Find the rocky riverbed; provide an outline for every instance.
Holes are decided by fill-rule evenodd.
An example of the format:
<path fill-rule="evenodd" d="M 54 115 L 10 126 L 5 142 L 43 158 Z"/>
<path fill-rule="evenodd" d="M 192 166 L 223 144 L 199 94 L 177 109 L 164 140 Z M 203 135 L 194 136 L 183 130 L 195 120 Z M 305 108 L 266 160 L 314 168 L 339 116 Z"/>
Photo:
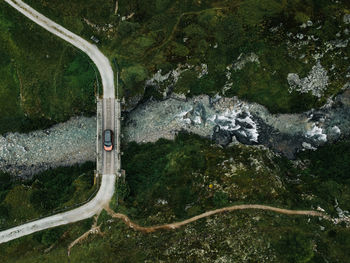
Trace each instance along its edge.
<path fill-rule="evenodd" d="M 181 131 L 191 132 L 211 139 L 215 142 L 224 146 L 240 143 L 251 145 L 264 145 L 290 158 L 294 158 L 296 152 L 306 149 L 314 149 L 328 142 L 332 142 L 350 134 L 350 89 L 348 88 L 340 95 L 336 97 L 321 109 L 313 110 L 300 114 L 270 114 L 265 107 L 254 103 L 250 103 L 234 98 L 200 96 L 189 99 L 182 99 L 175 97 L 160 101 L 151 100 L 140 105 L 126 115 L 123 131 L 124 141 L 149 142 L 154 142 L 161 138 L 172 139 Z M 67 122 L 56 125 L 47 130 L 31 132 L 27 134 L 11 133 L 0 136 L 0 169 L 22 177 L 27 177 L 39 171 L 59 166 L 64 166 L 82 162 L 95 160 L 96 118 L 76 117 Z"/>
<path fill-rule="evenodd" d="M 200 96 L 185 100 L 173 98 L 162 101 L 149 101 L 139 106 L 129 114 L 125 124 L 124 131 L 126 141 L 147 142 L 153 142 L 161 138 L 173 139 L 178 132 L 185 131 L 201 135 L 201 136 L 211 138 L 217 143 L 225 146 L 230 144 L 241 143 L 251 145 L 261 144 L 290 158 L 294 158 L 296 152 L 305 149 L 315 149 L 319 146 L 336 140 L 343 136 L 348 135 L 350 131 L 350 88 L 330 102 L 321 109 L 313 110 L 300 114 L 270 114 L 265 107 L 258 104 L 245 102 L 235 98 L 229 98 Z"/>
<path fill-rule="evenodd" d="M 95 161 L 96 118 L 78 117 L 74 117 L 68 121 L 54 126 L 47 130 L 37 131 L 26 134 L 10 133 L 0 136 L 0 169 L 5 172 L 8 172 L 22 178 L 28 177 L 40 171 L 60 166 L 67 166 L 88 161 Z"/>

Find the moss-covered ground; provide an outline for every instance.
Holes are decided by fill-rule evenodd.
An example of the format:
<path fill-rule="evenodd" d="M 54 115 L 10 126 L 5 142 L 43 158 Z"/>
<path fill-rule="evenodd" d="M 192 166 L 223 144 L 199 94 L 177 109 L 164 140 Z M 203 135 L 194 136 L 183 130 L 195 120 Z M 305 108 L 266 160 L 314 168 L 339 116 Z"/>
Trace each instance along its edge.
<path fill-rule="evenodd" d="M 71 208 L 85 201 L 95 193 L 97 186 L 94 186 L 94 163 L 86 163 L 82 165 L 77 165 L 70 167 L 62 167 L 42 172 L 34 176 L 31 180 L 27 181 L 13 180 L 11 175 L 0 173 L 0 230 L 15 226 L 30 220 L 50 215 L 53 211 L 59 211 Z"/>
<path fill-rule="evenodd" d="M 320 0 L 300 1 L 288 0 L 284 1 L 270 0 L 257 1 L 253 0 L 201 0 L 183 0 L 179 1 L 161 0 L 119 0 L 117 14 L 115 14 L 115 1 L 92 0 L 87 3 L 83 1 L 54 0 L 49 2 L 28 0 L 29 4 L 73 31 L 89 40 L 92 35 L 100 40 L 99 47 L 112 59 L 116 58 L 121 72 L 121 95 L 130 98 L 144 93 L 145 80 L 150 78 L 157 70 L 162 70 L 163 75 L 181 65 L 188 69 L 181 74 L 177 84 L 173 88 L 174 92 L 183 93 L 189 96 L 205 93 L 211 95 L 223 93 L 227 96 L 237 96 L 265 105 L 273 112 L 298 112 L 323 105 L 327 98 L 339 92 L 348 80 L 347 75 L 347 58 L 349 54 L 349 46 L 334 47 L 349 36 L 345 34 L 347 26 L 343 21 L 343 16 L 349 12 L 349 2 Z M 328 72 L 329 84 L 323 96 L 318 98 L 309 93 L 289 92 L 287 77 L 289 73 L 297 73 L 301 78 L 306 77 L 318 59 Z M 245 59 L 252 53 L 258 56 L 258 63 L 248 62 L 240 69 L 234 67 L 235 63 Z M 206 64 L 208 73 L 200 78 L 198 76 L 203 64 Z M 166 88 L 161 85 L 158 89 L 158 97 Z M 231 88 L 223 92 L 224 86 Z"/>
<path fill-rule="evenodd" d="M 80 52 L 32 22 L 2 0 L 0 4 L 0 84 L 0 134 L 10 131 L 26 132 L 32 130 L 44 128 L 54 123 L 64 121 L 73 115 L 85 114 L 90 115 L 95 113 L 95 100 L 96 80 L 93 67 L 86 55 Z"/>
<path fill-rule="evenodd" d="M 123 165 L 127 172 L 126 181 L 119 180 L 115 199 L 112 203 L 115 210 L 127 214 L 135 223 L 148 226 L 182 220 L 209 210 L 234 204 L 251 203 L 265 204 L 283 208 L 308 210 L 320 207 L 333 217 L 339 217 L 337 207 L 344 211 L 349 209 L 350 194 L 348 177 L 350 153 L 348 149 L 349 140 L 298 155 L 298 160 L 292 162 L 273 154 L 265 148 L 239 145 L 227 148 L 222 148 L 194 135 L 180 134 L 175 141 L 161 140 L 153 144 L 130 144 L 124 147 Z M 75 225 L 66 226 L 57 230 L 49 230 L 1 245 L 0 260 L 4 262 L 177 262 L 346 262 L 350 255 L 346 248 L 350 245 L 350 232 L 345 223 L 335 224 L 324 219 L 282 215 L 270 212 L 252 210 L 220 214 L 197 221 L 177 230 L 156 232 L 148 234 L 140 233 L 126 227 L 122 221 L 112 219 L 104 212 L 100 217 L 98 223 L 102 225 L 103 236 L 92 236 L 72 249 L 70 260 L 67 256 L 67 246 L 87 229 L 91 221 Z M 51 244 L 55 244 L 50 253 L 43 253 Z"/>

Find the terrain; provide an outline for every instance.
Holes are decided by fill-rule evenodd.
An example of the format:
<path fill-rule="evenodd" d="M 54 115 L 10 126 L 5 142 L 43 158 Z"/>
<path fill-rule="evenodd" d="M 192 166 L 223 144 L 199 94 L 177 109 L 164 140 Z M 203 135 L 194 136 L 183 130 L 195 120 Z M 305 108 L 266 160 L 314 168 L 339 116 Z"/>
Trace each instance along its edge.
<path fill-rule="evenodd" d="M 189 96 L 204 94 L 213 96 L 218 93 L 250 100 L 266 106 L 271 112 L 299 112 L 323 105 L 329 97 L 339 92 L 349 80 L 347 61 L 349 50 L 348 44 L 349 33 L 347 16 L 350 3 L 346 1 L 277 1 L 273 0 L 249 1 L 177 1 L 161 0 L 103 1 L 97 0 L 82 4 L 78 1 L 27 1 L 35 8 L 74 32 L 88 39 L 92 36 L 98 37 L 102 49 L 111 59 L 115 58 L 121 71 L 121 95 L 125 96 L 129 110 L 139 101 L 145 91 L 145 82 L 155 74 L 163 80 L 170 74 L 170 82 L 155 88 L 146 88 L 153 95 L 161 98 L 173 92 Z M 119 6 L 115 13 L 116 1 Z"/>
<path fill-rule="evenodd" d="M 146 234 L 130 228 L 120 220 L 112 218 L 103 211 L 97 222 L 104 236 L 92 235 L 71 249 L 69 258 L 70 262 L 95 262 L 101 260 L 108 262 L 180 261 L 211 262 L 240 262 L 249 261 L 272 262 L 346 262 L 348 256 L 346 248 L 349 244 L 348 214 L 349 206 L 349 187 L 347 178 L 349 167 L 348 141 L 322 147 L 316 151 L 308 151 L 298 156 L 298 161 L 290 161 L 260 146 L 237 146 L 224 149 L 213 144 L 209 141 L 193 135 L 180 134 L 174 141 L 161 140 L 155 143 L 140 144 L 132 143 L 125 149 L 124 166 L 128 173 L 125 183 L 118 183 L 117 194 L 110 205 L 115 211 L 128 215 L 132 221 L 142 226 L 160 225 L 180 221 L 213 209 L 235 205 L 257 203 L 296 210 L 314 209 L 331 216 L 335 221 L 329 221 L 321 218 L 278 214 L 267 211 L 252 210 L 228 212 L 201 219 L 175 230 L 165 230 Z M 68 261 L 67 250 L 69 244 L 91 227 L 91 220 L 81 223 L 48 230 L 1 245 L 1 260 L 5 262 Z M 43 252 L 52 246 L 49 253 Z"/>
<path fill-rule="evenodd" d="M 115 81 L 120 88 L 118 94 L 125 98 L 125 114 L 122 163 L 127 176 L 117 182 L 115 194 L 108 209 L 92 219 L 43 231 L 0 245 L 2 262 L 263 262 L 347 262 L 350 242 L 349 223 L 349 162 L 349 68 L 348 64 L 350 19 L 349 3 L 344 1 L 166 1 L 79 1 L 28 1 L 29 5 L 88 40 L 94 35 L 98 46 L 109 58 L 120 75 Z M 1 139 L 0 162 L 1 166 L 0 217 L 1 228 L 6 228 L 83 203 L 92 198 L 98 187 L 93 180 L 93 163 L 86 163 L 94 153 L 88 146 L 95 134 L 94 117 L 80 117 L 94 115 L 95 97 L 101 96 L 100 78 L 87 57 L 20 16 L 1 2 L 0 15 L 1 37 L 4 77 L 0 82 Z M 88 144 L 78 152 L 74 151 L 77 140 Z M 65 169 L 58 166 L 82 163 Z M 70 140 L 70 147 L 62 147 L 63 143 Z M 69 122 L 54 125 L 73 117 Z M 30 132 L 25 135 L 11 132 Z"/>

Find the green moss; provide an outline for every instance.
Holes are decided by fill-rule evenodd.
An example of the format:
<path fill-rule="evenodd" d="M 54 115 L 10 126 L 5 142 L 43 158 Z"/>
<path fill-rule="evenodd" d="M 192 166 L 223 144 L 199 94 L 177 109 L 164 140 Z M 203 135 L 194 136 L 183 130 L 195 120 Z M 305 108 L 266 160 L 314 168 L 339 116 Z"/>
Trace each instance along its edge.
<path fill-rule="evenodd" d="M 343 210 L 347 209 L 349 192 L 347 172 L 348 141 L 301 154 L 297 162 L 292 162 L 273 154 L 269 150 L 259 147 L 238 145 L 226 148 L 217 147 L 206 140 L 193 135 L 180 134 L 175 141 L 160 140 L 156 143 L 138 144 L 132 143 L 124 147 L 123 164 L 127 172 L 125 185 L 122 180 L 118 182 L 117 191 L 118 200 L 114 200 L 113 206 L 118 212 L 125 213 L 142 225 L 151 225 L 179 221 L 219 207 L 245 203 L 267 204 L 285 208 L 300 209 L 311 209 L 319 205 L 331 214 L 335 196 Z M 104 211 L 99 219 L 98 224 L 102 224 L 103 236 L 92 236 L 74 247 L 68 261 L 66 249 L 68 245 L 91 226 L 91 220 L 57 229 L 38 233 L 0 246 L 1 251 L 0 258 L 2 262 L 130 262 L 158 261 L 171 262 L 223 262 L 231 260 L 238 262 L 346 262 L 349 256 L 350 231 L 345 225 L 309 217 L 284 215 L 266 211 L 246 210 L 220 214 L 196 221 L 179 229 L 146 234 L 130 229 L 120 220 L 110 218 Z M 54 243 L 54 248 L 48 253 L 42 252 Z"/>
<path fill-rule="evenodd" d="M 95 98 L 95 74 L 86 56 L 78 52 L 61 40 L 55 37 L 23 16 L 7 4 L 1 2 L 0 23 L 5 33 L 1 34 L 0 41 L 1 50 L 0 85 L 0 133 L 11 131 L 19 131 L 24 132 L 35 129 L 44 128 L 56 122 L 64 121 L 73 115 L 84 113 L 91 114 L 95 112 L 94 102 Z"/>
<path fill-rule="evenodd" d="M 0 180 L 2 183 L 0 190 L 0 206 L 6 214 L 2 214 L 5 220 L 0 220 L 0 228 L 7 228 L 11 226 L 18 225 L 29 220 L 47 215 L 51 213 L 55 210 L 63 209 L 84 202 L 95 192 L 96 188 L 93 184 L 93 163 L 84 163 L 86 164 L 69 167 L 57 168 L 40 173 L 34 176 L 32 180 L 25 182 L 15 181 L 11 182 L 9 174 L 0 174 Z"/>

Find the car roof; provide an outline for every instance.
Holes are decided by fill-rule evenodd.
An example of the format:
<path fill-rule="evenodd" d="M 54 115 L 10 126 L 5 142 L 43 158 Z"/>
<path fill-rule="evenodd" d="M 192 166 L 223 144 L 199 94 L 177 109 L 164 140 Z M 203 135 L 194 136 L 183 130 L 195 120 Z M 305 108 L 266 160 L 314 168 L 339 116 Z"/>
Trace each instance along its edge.
<path fill-rule="evenodd" d="M 106 130 L 105 133 L 105 137 L 104 135 L 105 139 L 106 140 L 111 140 L 111 136 L 112 134 L 111 130 Z"/>

